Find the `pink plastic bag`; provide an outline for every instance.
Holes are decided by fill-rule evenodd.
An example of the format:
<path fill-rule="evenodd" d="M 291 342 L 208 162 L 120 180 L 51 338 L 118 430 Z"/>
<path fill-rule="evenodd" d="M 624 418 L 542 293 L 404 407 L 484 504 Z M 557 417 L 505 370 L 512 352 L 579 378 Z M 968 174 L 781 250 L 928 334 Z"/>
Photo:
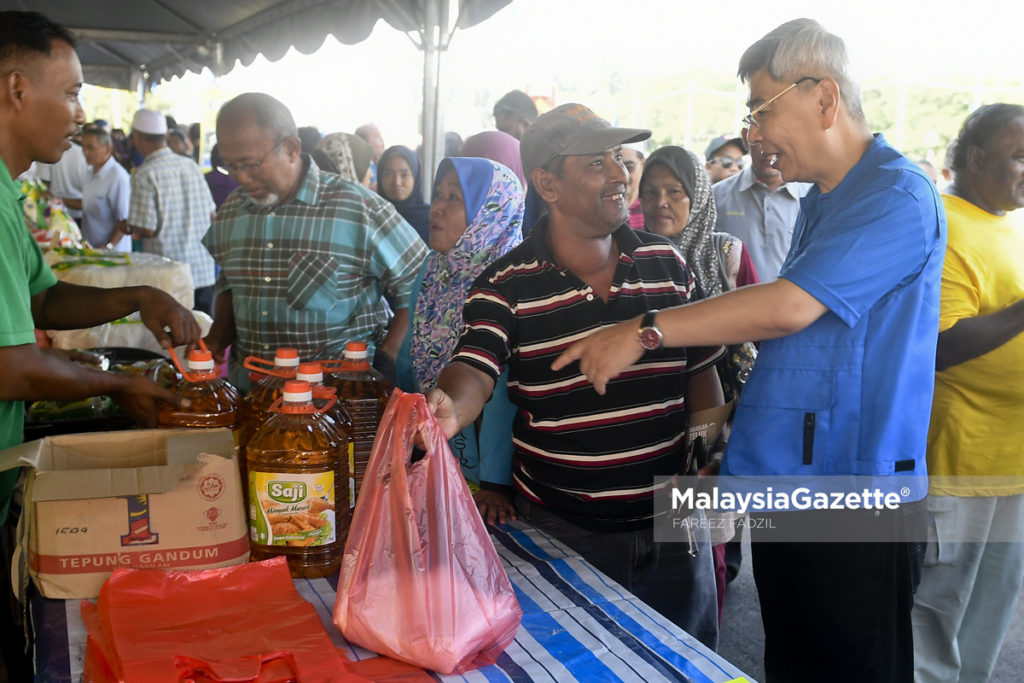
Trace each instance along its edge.
<path fill-rule="evenodd" d="M 348 640 L 373 651 L 444 674 L 457 673 L 493 663 L 515 637 L 522 614 L 508 578 L 441 429 L 420 394 L 407 394 L 395 389 L 381 421 L 354 514 L 342 562 L 333 619 Z M 424 459 L 410 465 L 413 440 L 420 431 L 428 450 Z"/>

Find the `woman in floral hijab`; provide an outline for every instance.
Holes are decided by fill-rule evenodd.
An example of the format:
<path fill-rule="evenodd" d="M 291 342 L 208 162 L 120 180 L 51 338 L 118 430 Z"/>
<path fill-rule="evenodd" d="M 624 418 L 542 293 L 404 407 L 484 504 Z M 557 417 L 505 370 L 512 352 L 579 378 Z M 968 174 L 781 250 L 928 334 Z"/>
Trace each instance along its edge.
<path fill-rule="evenodd" d="M 521 225 L 524 199 L 522 187 L 513 171 L 499 163 L 483 158 L 445 158 L 440 164 L 435 179 L 430 212 L 430 253 L 414 286 L 410 308 L 413 312 L 410 328 L 398 357 L 398 386 L 406 391 L 424 392 L 434 387 L 441 372 L 448 364 L 463 328 L 463 307 L 472 283 L 492 263 L 522 242 Z M 494 408 L 495 398 L 485 406 L 479 433 L 473 424 L 450 440 L 454 453 L 462 463 L 464 472 L 472 481 L 479 478 L 479 444 L 484 442 L 491 427 L 496 444 L 488 444 L 487 449 L 511 447 L 511 418 L 502 377 L 493 394 L 503 406 Z M 488 415 L 498 412 L 503 416 L 493 419 Z M 487 481 L 501 480 L 489 475 Z"/>

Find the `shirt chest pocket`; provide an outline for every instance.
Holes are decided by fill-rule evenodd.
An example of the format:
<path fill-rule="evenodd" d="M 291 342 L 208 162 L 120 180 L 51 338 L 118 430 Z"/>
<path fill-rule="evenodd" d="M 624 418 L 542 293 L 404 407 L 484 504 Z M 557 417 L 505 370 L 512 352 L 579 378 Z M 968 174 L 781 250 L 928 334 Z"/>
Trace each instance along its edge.
<path fill-rule="evenodd" d="M 297 310 L 328 311 L 338 303 L 338 263 L 336 258 L 330 255 L 302 253 L 295 253 L 289 260 L 289 270 L 287 280 L 287 300 L 290 307 Z"/>

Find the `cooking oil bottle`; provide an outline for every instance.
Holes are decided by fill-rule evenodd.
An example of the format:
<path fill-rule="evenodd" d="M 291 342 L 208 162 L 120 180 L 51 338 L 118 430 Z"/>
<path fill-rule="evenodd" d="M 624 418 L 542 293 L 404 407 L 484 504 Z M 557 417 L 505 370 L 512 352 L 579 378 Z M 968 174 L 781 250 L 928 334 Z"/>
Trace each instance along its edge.
<path fill-rule="evenodd" d="M 336 400 L 332 409 L 325 415 L 334 420 L 336 424 L 348 439 L 347 457 L 339 476 L 347 476 L 349 480 L 349 500 L 354 508 L 355 483 L 354 478 L 354 457 L 352 435 L 353 424 L 351 416 L 343 401 Z M 327 400 L 336 397 L 336 389 L 332 387 L 326 387 L 324 383 L 324 372 L 322 362 L 305 362 L 299 364 L 295 379 L 308 382 L 314 392 L 314 404 L 319 407 L 325 404 Z M 338 361 L 324 361 L 328 365 L 338 365 Z M 317 396 L 318 387 L 322 389 L 323 399 Z"/>
<path fill-rule="evenodd" d="M 241 399 L 236 389 L 218 374 L 210 351 L 200 341 L 201 347 L 187 350 L 186 367 L 182 368 L 177 356 L 172 352 L 172 358 L 182 377 L 175 390 L 178 395 L 190 401 L 189 407 L 185 408 L 163 404 L 158 413 L 158 426 L 162 428 L 236 428 L 238 409 Z"/>
<path fill-rule="evenodd" d="M 251 372 L 249 377 L 254 380 L 254 385 L 244 398 L 239 409 L 238 441 L 241 452 L 240 457 L 244 462 L 244 449 L 246 444 L 269 416 L 269 408 L 280 396 L 285 382 L 290 379 L 294 379 L 299 360 L 297 350 L 293 348 L 280 348 L 276 350 L 273 363 L 255 356 L 249 356 L 242 365 Z"/>
<path fill-rule="evenodd" d="M 314 391 L 306 381 L 290 380 L 285 383 L 281 397 L 271 406 L 271 416 L 254 434 L 247 447 L 251 559 L 259 560 L 285 555 L 293 578 L 312 578 L 335 573 L 339 568 L 350 521 L 347 468 L 348 439 L 327 415 L 337 400 L 329 392 L 320 389 L 319 396 L 329 396 L 327 404 L 318 408 L 314 403 Z"/>
<path fill-rule="evenodd" d="M 366 342 L 347 342 L 344 354 L 344 358 L 337 370 L 331 370 L 326 379 L 327 386 L 336 388 L 339 400 L 344 402 L 352 419 L 353 461 L 353 476 L 352 505 L 357 497 L 370 456 L 378 425 L 386 407 L 391 388 L 385 377 L 370 366 Z"/>

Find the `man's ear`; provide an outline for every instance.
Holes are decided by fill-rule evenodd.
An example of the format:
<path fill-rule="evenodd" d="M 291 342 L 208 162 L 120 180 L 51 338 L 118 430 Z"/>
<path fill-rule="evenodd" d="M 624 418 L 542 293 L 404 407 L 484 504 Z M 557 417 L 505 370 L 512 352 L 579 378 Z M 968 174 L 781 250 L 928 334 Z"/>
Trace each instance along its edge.
<path fill-rule="evenodd" d="M 294 161 L 301 156 L 302 148 L 301 140 L 296 136 L 287 136 L 282 142 L 282 148 L 290 161 Z"/>
<path fill-rule="evenodd" d="M 978 173 L 983 169 L 985 152 L 979 145 L 971 145 L 967 151 L 967 170 L 972 173 Z"/>
<path fill-rule="evenodd" d="M 3 96 L 15 110 L 20 111 L 24 108 L 28 85 L 26 75 L 21 70 L 13 70 L 4 77 L 2 82 Z"/>
<path fill-rule="evenodd" d="M 834 79 L 828 78 L 824 78 L 815 86 L 818 97 L 818 105 L 823 129 L 829 129 L 834 126 L 838 116 L 842 100 L 842 95 L 838 84 Z"/>
<path fill-rule="evenodd" d="M 531 171 L 530 178 L 531 182 L 538 194 L 546 204 L 550 204 L 557 203 L 559 185 L 557 176 L 543 168 L 536 168 Z"/>

